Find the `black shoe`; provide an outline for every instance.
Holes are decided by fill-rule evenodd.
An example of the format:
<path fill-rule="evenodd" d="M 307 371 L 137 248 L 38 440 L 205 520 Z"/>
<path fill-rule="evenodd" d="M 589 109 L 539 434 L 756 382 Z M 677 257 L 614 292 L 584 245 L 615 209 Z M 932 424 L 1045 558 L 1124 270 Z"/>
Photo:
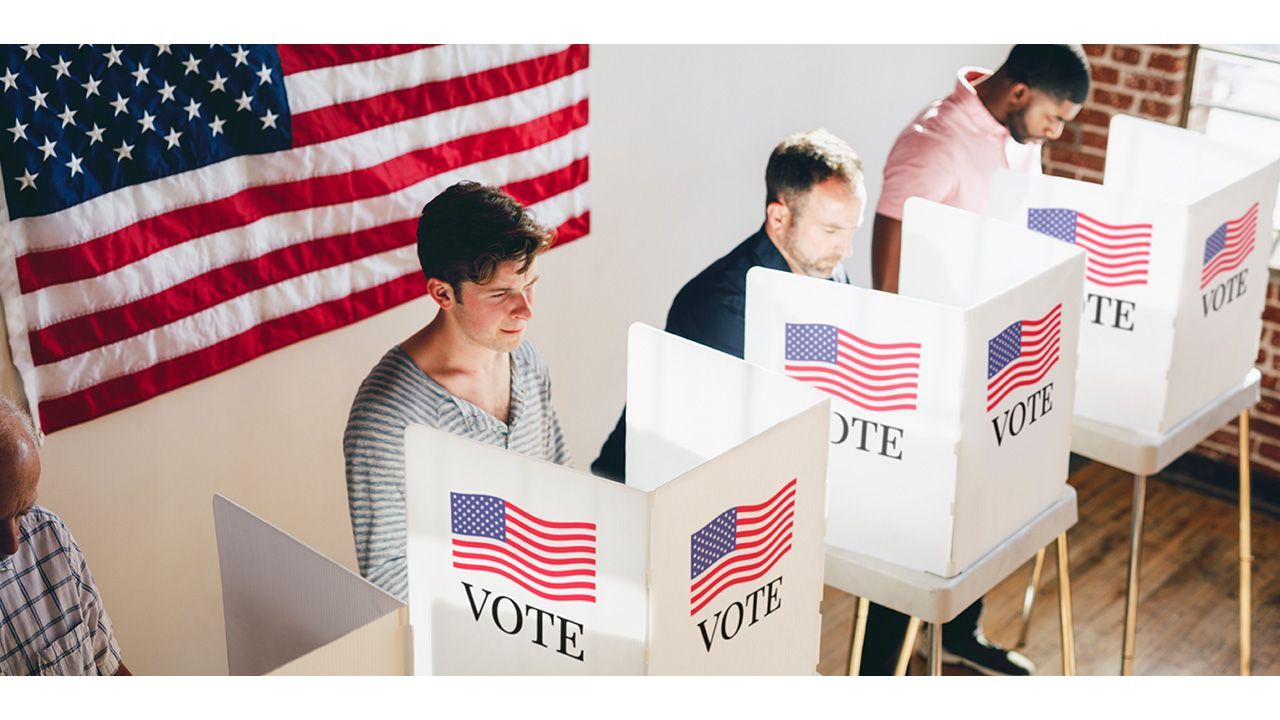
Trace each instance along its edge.
<path fill-rule="evenodd" d="M 1028 676 L 1034 673 L 1035 668 L 1033 663 L 1021 653 L 998 646 L 987 639 L 980 628 L 973 635 L 949 641 L 944 638 L 942 657 L 942 663 L 959 664 L 986 675 L 999 676 Z"/>

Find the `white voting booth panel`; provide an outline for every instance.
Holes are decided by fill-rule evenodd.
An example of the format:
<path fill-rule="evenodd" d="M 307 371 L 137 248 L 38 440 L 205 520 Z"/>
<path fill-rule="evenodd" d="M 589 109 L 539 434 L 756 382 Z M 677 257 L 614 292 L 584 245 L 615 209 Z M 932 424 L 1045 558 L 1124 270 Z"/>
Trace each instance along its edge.
<path fill-rule="evenodd" d="M 828 402 L 821 394 L 734 358 L 640 324 L 630 331 L 628 394 L 628 477 L 637 481 L 627 486 L 418 425 L 406 431 L 406 489 L 410 601 L 417 673 L 445 674 L 813 674 L 818 656 L 823 553 L 822 540 Z"/>
<path fill-rule="evenodd" d="M 418 674 L 643 674 L 645 668 L 647 531 L 649 507 L 644 493 L 576 471 L 422 426 L 411 426 L 405 433 L 410 622 L 413 627 L 415 670 Z"/>
<path fill-rule="evenodd" d="M 214 496 L 213 507 L 221 576 L 229 675 L 285 675 L 308 674 L 333 675 L 401 675 L 407 672 L 407 623 L 402 602 L 219 494 Z"/>
<path fill-rule="evenodd" d="M 1267 291 L 1272 216 L 1280 172 L 1280 159 L 1221 143 L 1195 132 L 1118 115 L 1112 120 L 1104 186 L 1066 179 L 1000 172 L 995 176 L 988 213 L 1081 248 L 1086 254 L 1086 287 L 1082 315 L 1076 413 L 1082 417 L 1152 436 L 1163 434 L 1234 385 L 1253 366 L 1260 335 L 1261 312 Z"/>
<path fill-rule="evenodd" d="M 832 396 L 826 544 L 946 577 L 958 574 L 1058 499 L 1067 475 L 1083 260 L 1080 250 L 1047 240 L 1023 228 L 912 197 L 905 206 L 898 295 L 758 268 L 748 272 L 745 358 L 820 389 Z"/>
<path fill-rule="evenodd" d="M 650 495 L 650 673 L 814 674 L 819 650 L 823 563 L 824 504 L 828 457 L 826 435 L 830 403 L 822 393 L 797 385 L 781 375 L 675 336 L 635 323 L 628 334 L 627 481 Z"/>
<path fill-rule="evenodd" d="M 374 676 L 400 676 L 409 674 L 410 666 L 407 610 L 402 609 L 375 620 L 268 673 L 269 676 L 332 676 L 351 675 Z"/>

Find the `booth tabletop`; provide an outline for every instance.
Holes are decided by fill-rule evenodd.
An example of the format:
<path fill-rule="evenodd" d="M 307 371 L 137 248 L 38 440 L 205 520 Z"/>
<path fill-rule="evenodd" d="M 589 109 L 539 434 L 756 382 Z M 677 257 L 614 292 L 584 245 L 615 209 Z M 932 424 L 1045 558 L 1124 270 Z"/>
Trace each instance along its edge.
<path fill-rule="evenodd" d="M 913 570 L 868 556 L 826 545 L 825 584 L 932 623 L 948 622 L 1007 577 L 1038 552 L 1077 522 L 1077 500 L 1075 488 L 1065 484 L 1060 498 L 1044 511 L 961 573 L 947 579 L 928 572 Z"/>
<path fill-rule="evenodd" d="M 1258 402 L 1260 395 L 1260 372 L 1255 368 L 1247 372 L 1241 383 L 1211 402 L 1163 435 L 1151 436 L 1077 416 L 1072 421 L 1071 439 L 1072 451 L 1091 459 L 1137 475 L 1154 475 L 1238 415 Z"/>

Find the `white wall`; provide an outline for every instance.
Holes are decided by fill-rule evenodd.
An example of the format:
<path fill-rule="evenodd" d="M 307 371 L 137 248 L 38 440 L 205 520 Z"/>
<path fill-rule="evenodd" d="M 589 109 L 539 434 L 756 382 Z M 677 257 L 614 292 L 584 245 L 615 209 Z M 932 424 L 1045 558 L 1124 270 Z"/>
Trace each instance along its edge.
<path fill-rule="evenodd" d="M 764 166 L 773 144 L 790 131 L 823 125 L 847 140 L 863 157 L 872 203 L 878 194 L 883 164 L 895 135 L 924 103 L 949 91 L 961 64 L 998 65 L 1008 46 L 752 47 L 596 47 L 592 49 L 591 181 L 593 234 L 544 258 L 533 337 L 552 367 L 556 402 L 578 467 L 586 468 L 616 420 L 625 395 L 625 340 L 628 323 L 639 320 L 661 327 L 671 299 L 684 282 L 755 230 L 763 219 Z M 361 378 L 384 351 L 430 319 L 432 309 L 421 299 L 353 326 L 270 354 L 241 367 L 99 420 L 56 433 L 44 443 L 41 502 L 64 516 L 85 551 L 116 626 L 127 663 L 136 673 L 221 674 L 227 667 L 210 496 L 220 491 L 347 566 L 354 567 L 341 454 L 341 437 L 349 403 Z M 871 208 L 849 265 L 856 280 L 866 284 Z"/>

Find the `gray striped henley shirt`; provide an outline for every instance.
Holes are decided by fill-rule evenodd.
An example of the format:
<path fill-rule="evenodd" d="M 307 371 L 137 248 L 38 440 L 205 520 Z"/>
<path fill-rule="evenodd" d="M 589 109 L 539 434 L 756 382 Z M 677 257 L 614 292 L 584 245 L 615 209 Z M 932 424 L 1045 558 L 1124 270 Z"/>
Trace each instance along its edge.
<path fill-rule="evenodd" d="M 409 424 L 420 424 L 566 466 L 570 461 L 560 424 L 551 404 L 550 375 L 537 349 L 526 340 L 511 355 L 512 376 L 509 424 L 505 424 L 466 400 L 454 396 L 424 372 L 399 345 L 388 351 L 362 382 L 351 407 L 343 441 L 349 507 L 359 568 L 363 577 L 407 603 L 406 524 L 404 462 L 404 431 Z"/>

